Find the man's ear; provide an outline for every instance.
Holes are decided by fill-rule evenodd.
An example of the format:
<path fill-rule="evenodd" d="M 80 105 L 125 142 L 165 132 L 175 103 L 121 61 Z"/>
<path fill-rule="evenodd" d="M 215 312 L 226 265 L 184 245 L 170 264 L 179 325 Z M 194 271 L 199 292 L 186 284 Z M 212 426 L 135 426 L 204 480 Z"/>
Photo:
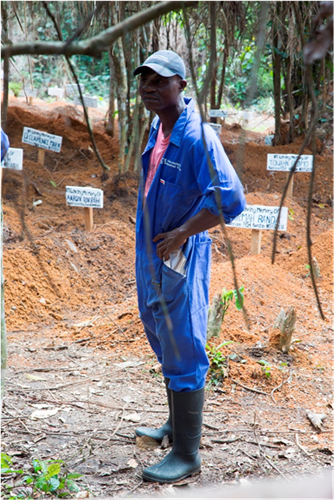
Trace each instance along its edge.
<path fill-rule="evenodd" d="M 179 87 L 181 93 L 185 88 L 186 88 L 187 84 L 186 80 L 182 79 L 180 79 L 179 82 Z"/>

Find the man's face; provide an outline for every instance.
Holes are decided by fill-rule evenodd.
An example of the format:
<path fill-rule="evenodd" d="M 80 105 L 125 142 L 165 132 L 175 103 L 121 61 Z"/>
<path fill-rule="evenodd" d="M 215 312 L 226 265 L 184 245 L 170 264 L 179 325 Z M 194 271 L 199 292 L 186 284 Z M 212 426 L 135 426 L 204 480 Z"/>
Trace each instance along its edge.
<path fill-rule="evenodd" d="M 139 90 L 145 106 L 148 110 L 158 112 L 175 106 L 180 101 L 180 95 L 186 84 L 185 80 L 183 80 L 177 75 L 170 77 L 165 77 L 161 76 L 149 68 L 144 68 L 140 76 L 140 81 Z"/>

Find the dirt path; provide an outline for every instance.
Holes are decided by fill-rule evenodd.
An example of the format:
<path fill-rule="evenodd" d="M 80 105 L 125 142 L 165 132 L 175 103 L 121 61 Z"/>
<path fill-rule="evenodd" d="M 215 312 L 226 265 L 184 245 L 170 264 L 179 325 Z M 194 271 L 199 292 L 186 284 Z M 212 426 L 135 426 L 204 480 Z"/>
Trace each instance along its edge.
<path fill-rule="evenodd" d="M 89 490 L 95 495 L 122 495 L 130 493 L 159 494 L 176 488 L 141 482 L 142 467 L 155 463 L 167 452 L 163 449 L 144 450 L 133 438 L 136 425 L 157 425 L 165 419 L 167 410 L 161 374 L 156 372 L 156 362 L 147 344 L 138 315 L 134 274 L 134 224 L 138 178 L 132 173 L 117 177 L 117 142 L 104 134 L 102 115 L 94 114 L 93 121 L 98 147 L 112 170 L 105 176 L 90 149 L 88 134 L 74 109 L 61 103 L 28 107 L 24 103 L 12 100 L 9 110 L 9 135 L 12 147 L 24 147 L 24 173 L 5 170 L 3 184 L 5 293 L 9 358 L 8 378 L 3 411 L 3 451 L 14 457 L 17 467 L 31 464 L 34 457 L 63 459 L 70 469 L 83 474 L 80 488 Z M 242 314 L 230 306 L 219 337 L 209 342 L 212 350 L 223 342 L 234 341 L 220 349 L 229 362 L 226 377 L 219 385 L 208 379 L 204 417 L 202 448 L 203 469 L 201 475 L 186 481 L 187 488 L 213 486 L 259 477 L 294 477 L 303 472 L 314 473 L 329 467 L 333 453 L 332 418 L 332 197 L 332 158 L 328 149 L 317 156 L 316 188 L 312 208 L 312 249 L 322 274 L 317 281 L 326 321 L 320 319 L 308 274 L 305 241 L 306 207 L 309 177 L 305 174 L 296 175 L 287 231 L 280 234 L 275 265 L 271 266 L 272 233 L 264 232 L 261 256 L 250 256 L 250 231 L 230 228 L 229 232 L 235 254 L 239 284 L 245 287 L 245 301 L 251 327 L 247 330 Z M 248 134 L 243 157 L 242 178 L 250 204 L 277 205 L 286 175 L 266 172 L 266 155 L 274 149 L 263 145 L 263 135 Z M 90 185 L 104 190 L 104 210 L 94 210 L 95 229 L 90 233 L 84 232 L 83 209 L 65 207 L 65 185 Z M 224 240 L 218 228 L 211 232 L 213 243 L 211 295 L 234 286 Z M 45 168 L 37 166 L 37 149 L 21 143 L 23 125 L 64 136 L 61 154 L 46 152 Z M 297 320 L 293 346 L 287 355 L 278 350 L 273 325 L 280 310 L 290 306 L 296 307 Z M 238 162 L 240 129 L 223 128 L 222 141 L 233 164 Z M 321 432 L 315 429 L 306 416 L 306 410 L 326 415 Z M 44 419 L 32 418 L 32 412 L 39 410 L 53 410 L 54 415 Z M 299 141 L 295 145 L 276 148 L 279 153 L 297 153 Z M 33 200 L 42 199 L 42 205 L 33 207 Z"/>

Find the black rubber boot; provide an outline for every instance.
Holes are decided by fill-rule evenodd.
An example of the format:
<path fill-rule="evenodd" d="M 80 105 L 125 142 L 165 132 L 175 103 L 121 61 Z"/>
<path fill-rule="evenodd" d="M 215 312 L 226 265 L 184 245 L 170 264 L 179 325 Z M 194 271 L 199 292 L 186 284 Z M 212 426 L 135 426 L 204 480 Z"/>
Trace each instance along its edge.
<path fill-rule="evenodd" d="M 172 451 L 159 463 L 143 470 L 143 478 L 148 481 L 164 483 L 173 483 L 200 472 L 201 466 L 201 461 L 199 453 L 199 447 L 201 438 L 202 416 L 202 412 L 204 401 L 204 388 L 197 391 L 191 392 L 172 392 L 173 432 L 174 438 Z"/>
<path fill-rule="evenodd" d="M 166 422 L 161 428 L 155 429 L 144 427 L 140 427 L 135 430 L 136 436 L 148 436 L 154 439 L 158 442 L 161 443 L 165 435 L 168 435 L 169 442 L 171 443 L 173 440 L 172 414 L 171 393 L 172 392 L 168 387 L 170 380 L 169 378 L 165 377 L 165 382 L 167 394 L 169 411 L 169 416 Z"/>

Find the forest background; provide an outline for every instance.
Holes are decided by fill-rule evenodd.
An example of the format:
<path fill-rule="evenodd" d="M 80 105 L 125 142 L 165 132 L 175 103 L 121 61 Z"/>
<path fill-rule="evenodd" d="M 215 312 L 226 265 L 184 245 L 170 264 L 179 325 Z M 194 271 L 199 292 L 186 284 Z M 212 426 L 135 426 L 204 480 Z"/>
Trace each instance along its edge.
<path fill-rule="evenodd" d="M 139 98 L 137 82 L 132 71 L 153 52 L 160 49 L 174 50 L 187 62 L 188 94 L 194 96 L 197 91 L 205 110 L 223 108 L 229 113 L 244 109 L 272 114 L 275 118 L 275 145 L 293 142 L 296 135 L 304 134 L 309 127 L 311 100 L 307 84 L 303 51 L 306 43 L 314 39 L 321 20 L 322 39 L 328 37 L 320 57 L 311 58 L 313 86 L 318 105 L 318 138 L 326 142 L 331 132 L 332 108 L 326 100 L 333 76 L 333 64 L 331 52 L 327 50 L 331 44 L 328 16 L 324 11 L 331 2 L 261 2 L 254 1 L 200 2 L 161 2 L 160 7 L 167 6 L 165 15 L 159 15 L 155 2 L 13 2 L 2 2 L 2 45 L 31 44 L 29 51 L 4 59 L 5 81 L 2 122 L 5 129 L 9 89 L 17 96 L 28 88 L 37 89 L 40 98 L 50 99 L 46 90 L 51 86 L 64 87 L 66 83 L 75 82 L 65 58 L 35 46 L 37 41 L 46 42 L 65 40 L 68 47 L 74 41 L 89 40 L 114 26 L 128 21 L 139 13 L 152 8 L 152 20 L 124 34 L 98 53 L 98 57 L 72 52 L 71 64 L 79 82 L 85 86 L 85 93 L 97 97 L 101 105 L 108 103 L 105 126 L 108 134 L 114 136 L 116 118 L 119 124 L 120 151 L 119 156 L 119 172 L 130 169 L 131 158 L 135 157 L 134 168 L 138 170 L 140 153 L 145 133 L 153 116 L 147 116 L 144 107 Z"/>

